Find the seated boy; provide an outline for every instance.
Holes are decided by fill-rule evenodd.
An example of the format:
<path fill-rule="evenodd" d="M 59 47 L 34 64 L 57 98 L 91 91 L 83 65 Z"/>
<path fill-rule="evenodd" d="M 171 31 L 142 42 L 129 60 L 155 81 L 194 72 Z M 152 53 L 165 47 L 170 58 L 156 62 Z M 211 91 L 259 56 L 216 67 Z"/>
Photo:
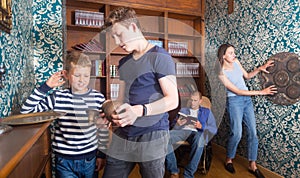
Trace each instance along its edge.
<path fill-rule="evenodd" d="M 166 169 L 171 173 L 171 177 L 174 178 L 179 177 L 179 170 L 177 167 L 177 161 L 173 150 L 173 146 L 176 142 L 186 140 L 191 146 L 191 151 L 189 155 L 189 159 L 190 161 L 185 167 L 183 175 L 186 178 L 194 177 L 194 173 L 198 170 L 197 169 L 203 150 L 204 144 L 208 142 L 208 139 L 214 137 L 212 136 L 216 134 L 217 130 L 215 119 L 210 109 L 201 107 L 202 98 L 202 94 L 198 91 L 191 93 L 190 100 L 191 108 L 182 108 L 179 112 L 192 117 L 197 118 L 197 121 L 193 120 L 188 121 L 188 120 L 181 116 L 173 121 L 177 123 L 170 132 L 169 153 L 166 157 Z M 191 122 L 188 124 L 186 123 Z"/>

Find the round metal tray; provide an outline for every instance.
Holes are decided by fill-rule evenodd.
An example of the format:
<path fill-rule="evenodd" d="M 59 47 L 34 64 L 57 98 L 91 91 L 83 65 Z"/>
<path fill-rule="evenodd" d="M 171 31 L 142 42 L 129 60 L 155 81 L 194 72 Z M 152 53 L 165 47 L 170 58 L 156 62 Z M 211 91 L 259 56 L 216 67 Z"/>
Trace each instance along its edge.
<path fill-rule="evenodd" d="M 14 125 L 22 125 L 39 123 L 44 122 L 51 121 L 61 116 L 63 116 L 67 113 L 61 112 L 47 111 L 49 112 L 41 112 L 25 114 L 21 114 L 9 116 L 1 119 L 1 124 Z"/>
<path fill-rule="evenodd" d="M 277 104 L 286 105 L 294 104 L 300 100 L 300 59 L 298 55 L 293 53 L 286 52 L 282 52 L 274 55 L 268 59 L 274 61 L 274 65 L 266 69 L 270 72 L 268 73 L 262 72 L 260 76 L 262 87 L 265 88 L 271 85 L 275 85 L 278 89 L 278 93 L 272 96 L 268 96 L 270 100 Z"/>

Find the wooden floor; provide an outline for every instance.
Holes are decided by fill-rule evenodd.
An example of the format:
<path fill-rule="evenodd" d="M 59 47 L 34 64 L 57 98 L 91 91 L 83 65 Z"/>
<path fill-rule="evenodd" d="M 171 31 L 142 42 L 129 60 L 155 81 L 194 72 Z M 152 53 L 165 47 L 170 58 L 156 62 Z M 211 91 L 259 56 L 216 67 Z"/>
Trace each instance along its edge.
<path fill-rule="evenodd" d="M 238 156 L 232 161 L 234 161 L 234 165 L 236 172 L 235 174 L 232 174 L 226 171 L 224 167 L 225 153 L 225 149 L 222 147 L 213 144 L 213 158 L 211 166 L 209 172 L 205 175 L 202 174 L 198 172 L 196 172 L 195 176 L 194 174 L 195 178 L 256 178 L 252 174 L 248 172 L 248 162 L 245 158 Z M 266 178 L 283 178 L 283 177 L 264 168 L 258 165 L 259 168 Z M 141 178 L 141 177 L 138 170 L 138 166 L 137 165 L 130 175 L 129 178 Z M 100 178 L 102 177 L 102 172 L 100 172 L 99 177 Z M 166 172 L 166 178 L 168 178 L 169 177 Z M 183 178 L 182 174 L 179 178 Z M 181 172 L 183 172 L 183 169 L 181 169 Z"/>

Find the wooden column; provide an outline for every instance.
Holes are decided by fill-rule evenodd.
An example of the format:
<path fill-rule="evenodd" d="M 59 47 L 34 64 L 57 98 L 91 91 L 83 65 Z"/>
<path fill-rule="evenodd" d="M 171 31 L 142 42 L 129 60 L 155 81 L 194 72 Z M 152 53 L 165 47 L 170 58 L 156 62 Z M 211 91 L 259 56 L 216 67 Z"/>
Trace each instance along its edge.
<path fill-rule="evenodd" d="M 234 0 L 228 0 L 228 14 L 229 14 L 233 13 L 234 9 Z"/>

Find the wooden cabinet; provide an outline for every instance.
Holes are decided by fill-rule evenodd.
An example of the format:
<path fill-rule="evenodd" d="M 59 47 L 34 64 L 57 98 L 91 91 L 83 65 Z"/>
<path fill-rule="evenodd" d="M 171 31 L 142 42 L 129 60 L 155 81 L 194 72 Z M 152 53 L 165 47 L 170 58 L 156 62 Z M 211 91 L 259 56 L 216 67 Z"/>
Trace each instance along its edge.
<path fill-rule="evenodd" d="M 45 122 L 47 123 L 18 126 L 13 127 L 13 130 L 7 133 L 0 135 L 0 177 L 2 178 L 6 177 L 17 178 L 21 177 L 28 178 L 35 178 L 40 177 L 44 173 L 47 178 L 51 178 L 51 172 L 50 157 L 51 153 L 50 146 L 50 137 L 49 128 L 50 122 Z"/>
<path fill-rule="evenodd" d="M 96 0 L 66 0 L 66 31 L 65 46 L 67 50 L 72 48 L 75 44 L 88 43 L 92 39 L 96 39 L 104 49 L 100 52 L 90 51 L 85 53 L 91 56 L 92 60 L 98 60 L 101 65 L 101 75 L 96 75 L 92 77 L 92 83 L 96 83 L 95 88 L 105 94 L 108 99 L 115 98 L 119 80 L 117 70 L 118 61 L 127 54 L 116 45 L 109 34 L 102 33 L 98 32 L 100 28 L 95 27 L 75 25 L 75 11 L 80 10 L 94 12 L 100 12 L 107 16 L 111 10 L 120 6 L 129 6 L 135 9 L 141 24 L 142 30 L 147 39 L 156 42 L 160 42 L 161 46 L 171 53 L 177 66 L 177 75 L 179 90 L 182 98 L 187 98 L 187 94 L 194 88 L 187 85 L 192 83 L 195 89 L 198 89 L 205 94 L 204 87 L 205 80 L 204 73 L 201 66 L 205 65 L 204 52 L 204 11 L 204 0 L 189 0 L 185 1 L 173 0 L 154 0 L 150 1 L 146 0 L 105 0 L 100 2 Z"/>

